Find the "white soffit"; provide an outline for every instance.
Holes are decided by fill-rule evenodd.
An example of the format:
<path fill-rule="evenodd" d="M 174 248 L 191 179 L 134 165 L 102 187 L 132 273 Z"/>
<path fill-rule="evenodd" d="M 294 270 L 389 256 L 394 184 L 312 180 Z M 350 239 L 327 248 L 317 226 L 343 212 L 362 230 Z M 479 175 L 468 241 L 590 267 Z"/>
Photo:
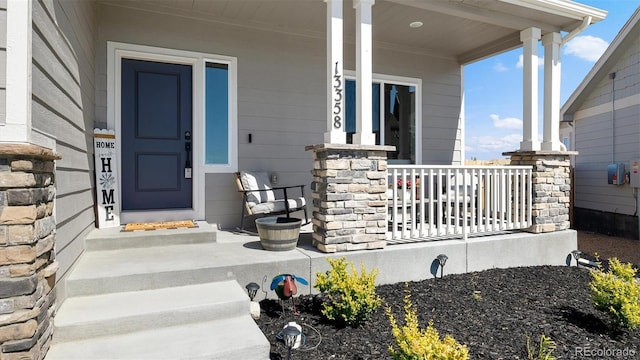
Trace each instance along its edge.
<path fill-rule="evenodd" d="M 373 39 L 375 47 L 383 48 L 447 58 L 456 58 L 461 65 L 475 61 L 521 46 L 518 32 L 529 27 L 539 27 L 543 32 L 570 31 L 582 24 L 582 16 L 591 15 L 594 22 L 603 18 L 606 12 L 570 1 L 547 0 L 377 0 L 373 8 Z M 134 0 L 101 0 L 99 3 L 206 21 L 322 39 L 326 37 L 326 26 L 324 16 L 327 7 L 323 0 L 206 0 L 184 1 Z M 344 0 L 344 34 L 346 43 L 355 43 L 355 13 L 351 0 Z M 409 23 L 421 21 L 425 26 L 410 29 Z"/>

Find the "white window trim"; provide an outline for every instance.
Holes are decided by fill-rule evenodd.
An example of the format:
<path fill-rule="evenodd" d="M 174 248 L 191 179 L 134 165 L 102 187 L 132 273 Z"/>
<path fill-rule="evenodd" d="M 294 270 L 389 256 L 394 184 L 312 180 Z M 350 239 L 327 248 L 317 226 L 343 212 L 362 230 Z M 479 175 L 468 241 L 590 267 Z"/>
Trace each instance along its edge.
<path fill-rule="evenodd" d="M 415 87 L 415 160 L 415 164 L 422 164 L 422 79 L 416 78 L 397 76 L 384 74 L 372 73 L 372 83 L 382 83 L 380 84 L 391 83 L 406 86 L 411 86 Z M 380 115 L 384 114 L 384 105 L 384 86 L 380 86 Z M 345 70 L 344 75 L 346 80 L 356 80 L 356 72 L 351 70 Z M 380 135 L 381 141 L 385 138 L 384 127 L 384 116 L 380 120 Z"/>
<path fill-rule="evenodd" d="M 212 172 L 237 172 L 237 58 L 219 55 L 155 47 L 108 41 L 107 48 L 107 128 L 115 130 L 116 138 L 118 165 L 118 184 L 121 189 L 121 116 L 121 105 L 120 101 L 121 87 L 121 60 L 124 58 L 192 65 L 193 107 L 192 111 L 193 121 L 192 128 L 194 133 L 193 140 L 193 172 L 192 209 L 179 211 L 171 210 L 123 212 L 120 217 L 122 222 L 156 221 L 169 220 L 176 217 L 196 219 L 205 219 L 205 174 Z M 204 96 L 205 80 L 204 75 L 206 62 L 215 62 L 227 64 L 229 68 L 229 150 L 230 163 L 222 166 L 216 165 L 204 166 L 204 120 L 205 109 Z"/>

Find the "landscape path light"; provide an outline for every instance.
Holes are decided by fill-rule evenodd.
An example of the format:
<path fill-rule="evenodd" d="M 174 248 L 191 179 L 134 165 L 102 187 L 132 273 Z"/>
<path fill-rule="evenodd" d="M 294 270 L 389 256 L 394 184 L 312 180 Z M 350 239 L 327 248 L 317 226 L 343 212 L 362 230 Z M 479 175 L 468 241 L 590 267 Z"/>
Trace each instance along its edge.
<path fill-rule="evenodd" d="M 247 288 L 248 295 L 251 301 L 254 301 L 255 295 L 256 297 L 257 292 L 260 288 L 260 287 L 257 283 L 253 282 L 251 282 L 246 285 L 246 290 Z"/>
<path fill-rule="evenodd" d="M 247 292 L 250 299 L 250 313 L 252 317 L 253 318 L 257 320 L 260 316 L 261 311 L 260 309 L 260 305 L 258 302 L 254 301 L 255 295 L 256 297 L 257 291 L 261 288 L 258 284 L 254 282 L 251 282 L 246 285 Z"/>
<path fill-rule="evenodd" d="M 448 259 L 448 256 L 444 254 L 439 254 L 437 257 L 441 270 L 441 279 L 443 276 L 443 269 Z"/>
<path fill-rule="evenodd" d="M 573 250 L 571 253 L 573 257 L 576 261 L 576 266 L 579 266 L 579 260 L 581 257 L 582 253 L 581 251 L 576 249 L 577 250 Z"/>
<path fill-rule="evenodd" d="M 301 331 L 296 327 L 292 325 L 288 325 L 283 329 L 282 333 L 284 342 L 287 349 L 287 360 L 291 360 L 291 351 L 295 344 L 298 338 L 301 334 Z"/>

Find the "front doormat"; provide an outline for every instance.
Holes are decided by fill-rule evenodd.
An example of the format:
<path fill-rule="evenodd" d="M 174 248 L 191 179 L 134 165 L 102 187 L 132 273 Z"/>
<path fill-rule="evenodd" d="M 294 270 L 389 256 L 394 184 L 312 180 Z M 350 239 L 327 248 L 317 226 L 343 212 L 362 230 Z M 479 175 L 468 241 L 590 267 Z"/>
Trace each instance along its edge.
<path fill-rule="evenodd" d="M 162 229 L 194 228 L 198 226 L 191 220 L 187 220 L 185 221 L 172 221 L 162 222 L 140 223 L 132 223 L 126 224 L 122 231 L 146 231 Z"/>

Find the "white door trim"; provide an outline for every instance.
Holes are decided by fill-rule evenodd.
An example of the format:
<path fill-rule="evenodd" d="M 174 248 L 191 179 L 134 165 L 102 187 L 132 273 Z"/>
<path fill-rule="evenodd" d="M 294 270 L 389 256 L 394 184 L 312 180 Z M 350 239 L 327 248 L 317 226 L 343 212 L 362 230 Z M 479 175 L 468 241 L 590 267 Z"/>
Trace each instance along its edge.
<path fill-rule="evenodd" d="M 192 172 L 192 209 L 176 210 L 172 209 L 147 211 L 122 211 L 121 218 L 121 223 L 189 219 L 201 220 L 205 218 L 205 189 L 204 182 L 205 170 L 203 165 L 204 133 L 204 77 L 203 79 L 205 61 L 218 61 L 236 64 L 236 58 L 211 54 L 115 42 L 108 41 L 107 48 L 107 128 L 115 130 L 119 176 L 118 184 L 121 189 L 121 142 L 121 100 L 121 62 L 122 58 L 156 61 L 188 65 L 192 66 L 193 107 L 192 112 L 193 147 Z"/>

